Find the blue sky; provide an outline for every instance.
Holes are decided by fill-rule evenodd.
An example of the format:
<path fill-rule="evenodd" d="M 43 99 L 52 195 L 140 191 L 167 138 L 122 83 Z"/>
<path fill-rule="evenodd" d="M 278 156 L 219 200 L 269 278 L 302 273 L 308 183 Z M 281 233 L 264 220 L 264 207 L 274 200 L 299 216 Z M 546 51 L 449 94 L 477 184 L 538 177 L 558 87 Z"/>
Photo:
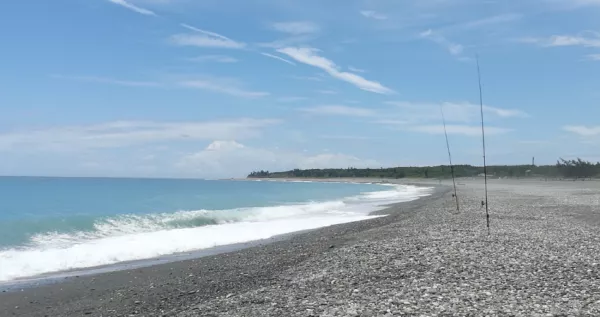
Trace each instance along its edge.
<path fill-rule="evenodd" d="M 447 164 L 440 106 L 444 108 L 454 163 L 481 164 L 479 101 L 475 55 L 479 55 L 482 71 L 489 160 L 490 164 L 527 164 L 534 155 L 538 163 L 554 163 L 558 157 L 600 160 L 600 0 L 508 0 L 504 1 L 454 0 L 308 0 L 300 1 L 278 0 L 67 0 L 45 1 L 22 0 L 2 2 L 0 13 L 2 40 L 0 112 L 0 175 L 179 177 L 237 177 L 258 169 L 278 170 L 297 168 L 349 167 Z"/>

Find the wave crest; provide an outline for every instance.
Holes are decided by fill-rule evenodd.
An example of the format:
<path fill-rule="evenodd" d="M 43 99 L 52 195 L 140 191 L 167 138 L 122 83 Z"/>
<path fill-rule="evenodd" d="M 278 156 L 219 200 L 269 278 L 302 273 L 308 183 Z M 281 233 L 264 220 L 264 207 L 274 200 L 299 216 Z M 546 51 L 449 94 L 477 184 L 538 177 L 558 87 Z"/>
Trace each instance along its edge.
<path fill-rule="evenodd" d="M 145 215 L 123 215 L 94 221 L 93 230 L 70 232 L 50 232 L 34 235 L 26 248 L 0 250 L 0 281 L 7 281 L 40 274 L 112 264 L 125 261 L 147 259 L 165 255 L 269 238 L 281 234 L 373 218 L 369 213 L 380 208 L 382 204 L 413 200 L 430 192 L 426 189 L 409 186 L 393 186 L 390 190 L 363 194 L 342 200 L 323 202 L 225 210 L 205 210 L 183 211 Z"/>

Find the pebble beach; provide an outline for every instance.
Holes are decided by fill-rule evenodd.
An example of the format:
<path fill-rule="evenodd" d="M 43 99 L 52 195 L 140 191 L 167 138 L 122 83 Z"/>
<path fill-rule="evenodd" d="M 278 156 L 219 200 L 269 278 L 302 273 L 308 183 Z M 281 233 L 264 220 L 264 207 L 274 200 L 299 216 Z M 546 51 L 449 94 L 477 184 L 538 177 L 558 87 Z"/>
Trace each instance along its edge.
<path fill-rule="evenodd" d="M 378 212 L 388 216 L 360 222 L 338 225 L 297 234 L 281 239 L 260 242 L 242 250 L 137 269 L 70 278 L 51 284 L 0 292 L 0 316 L 600 316 L 600 181 L 489 180 L 490 229 L 486 228 L 485 211 L 481 204 L 484 193 L 482 180 L 462 179 L 457 182 L 461 209 L 457 211 L 449 182 L 419 182 L 421 186 L 435 187 L 432 195 L 412 202 L 397 204 Z"/>

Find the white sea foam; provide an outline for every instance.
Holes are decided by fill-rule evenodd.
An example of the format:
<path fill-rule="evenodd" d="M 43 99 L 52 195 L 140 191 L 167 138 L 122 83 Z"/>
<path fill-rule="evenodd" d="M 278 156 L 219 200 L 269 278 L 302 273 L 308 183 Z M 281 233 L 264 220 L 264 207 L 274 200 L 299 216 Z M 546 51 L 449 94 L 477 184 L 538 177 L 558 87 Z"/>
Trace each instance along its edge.
<path fill-rule="evenodd" d="M 127 261 L 138 260 L 231 244 L 265 239 L 281 234 L 374 218 L 368 214 L 388 203 L 413 200 L 429 194 L 429 190 L 410 186 L 391 186 L 389 190 L 369 193 L 336 201 L 268 207 L 248 208 L 218 211 L 202 210 L 139 216 L 133 215 L 116 217 L 97 222 L 92 232 L 61 233 L 48 233 L 34 236 L 29 247 L 25 248 L 4 250 L 0 251 L 0 281 L 8 281 L 48 273 L 106 265 Z M 194 221 L 206 221 L 213 224 L 200 226 Z"/>

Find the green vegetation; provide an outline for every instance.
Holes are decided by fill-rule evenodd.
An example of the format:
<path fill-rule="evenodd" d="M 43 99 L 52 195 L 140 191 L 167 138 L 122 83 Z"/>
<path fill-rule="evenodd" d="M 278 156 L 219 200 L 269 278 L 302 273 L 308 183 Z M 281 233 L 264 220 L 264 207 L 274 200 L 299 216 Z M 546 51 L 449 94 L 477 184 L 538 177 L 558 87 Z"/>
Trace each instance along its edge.
<path fill-rule="evenodd" d="M 402 167 L 371 169 L 359 169 L 355 168 L 339 169 L 315 169 L 305 170 L 295 169 L 290 171 L 280 172 L 257 171 L 250 174 L 247 178 L 390 178 L 394 179 L 407 178 L 432 178 L 434 179 L 451 177 L 451 168 L 447 165 L 441 166 L 417 167 Z M 600 162 L 596 164 L 579 159 L 573 160 L 566 160 L 560 159 L 556 165 L 552 165 L 536 166 L 532 165 L 494 166 L 488 166 L 488 176 L 513 178 L 528 177 L 571 178 L 588 178 L 595 177 L 600 175 Z M 483 175 L 483 167 L 467 165 L 455 165 L 454 169 L 456 177 L 471 177 Z"/>

